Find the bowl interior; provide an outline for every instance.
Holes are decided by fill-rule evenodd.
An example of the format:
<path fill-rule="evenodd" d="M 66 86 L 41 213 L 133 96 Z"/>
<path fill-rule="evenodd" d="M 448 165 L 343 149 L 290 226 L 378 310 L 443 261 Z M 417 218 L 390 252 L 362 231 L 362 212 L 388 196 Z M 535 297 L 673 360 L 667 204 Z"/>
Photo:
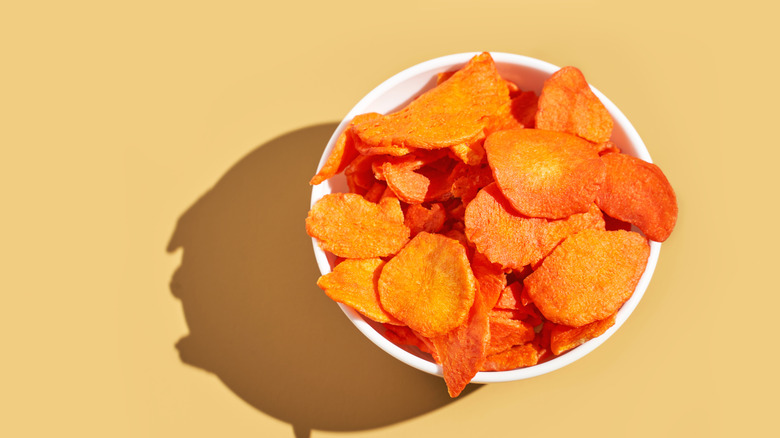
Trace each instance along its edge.
<path fill-rule="evenodd" d="M 345 117 L 331 137 L 319 163 L 320 168 L 331 152 L 338 137 L 354 116 L 369 112 L 388 113 L 402 108 L 425 91 L 435 86 L 437 73 L 457 70 L 479 53 L 474 52 L 445 56 L 424 62 L 401 72 L 381 84 L 361 99 Z M 480 372 L 471 380 L 475 383 L 488 383 L 512 381 L 532 377 L 551 372 L 575 361 L 592 351 L 617 331 L 636 307 L 645 292 L 656 265 L 660 250 L 661 243 L 650 241 L 651 250 L 646 269 L 632 296 L 619 311 L 614 325 L 602 335 L 549 361 L 530 367 L 508 371 Z M 413 347 L 399 346 L 385 339 L 383 326 L 365 318 L 357 312 L 347 306 L 339 304 L 346 315 L 361 332 L 384 351 L 401 361 L 424 372 L 441 376 L 443 370 L 428 355 Z M 540 94 L 544 81 L 560 67 L 532 58 L 514 54 L 490 52 L 499 72 L 504 78 L 513 82 L 523 90 L 530 90 Z M 634 128 L 620 110 L 600 92 L 591 86 L 612 116 L 615 123 L 611 140 L 625 153 L 651 162 L 650 156 L 644 144 Z M 313 187 L 311 205 L 327 193 L 348 192 L 345 176 L 339 175 Z M 330 272 L 336 258 L 321 249 L 314 240 L 314 254 L 322 275 Z"/>

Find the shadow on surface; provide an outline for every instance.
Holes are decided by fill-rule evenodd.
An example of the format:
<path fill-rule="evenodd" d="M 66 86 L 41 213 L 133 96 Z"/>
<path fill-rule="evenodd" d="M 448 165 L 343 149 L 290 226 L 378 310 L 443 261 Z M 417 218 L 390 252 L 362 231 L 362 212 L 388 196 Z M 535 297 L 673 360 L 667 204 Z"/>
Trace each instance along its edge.
<path fill-rule="evenodd" d="M 384 353 L 365 338 L 315 284 L 319 274 L 304 226 L 311 192 L 308 182 L 336 123 L 299 129 L 261 145 L 231 168 L 209 191 L 181 216 L 168 246 L 169 253 L 183 248 L 182 262 L 171 280 L 171 290 L 181 301 L 190 333 L 176 344 L 183 362 L 216 374 L 237 396 L 264 413 L 291 424 L 297 437 L 309 436 L 311 430 L 356 431 L 388 425 L 434 410 L 451 402 L 442 379 L 411 368 Z M 479 387 L 471 384 L 461 397 Z"/>

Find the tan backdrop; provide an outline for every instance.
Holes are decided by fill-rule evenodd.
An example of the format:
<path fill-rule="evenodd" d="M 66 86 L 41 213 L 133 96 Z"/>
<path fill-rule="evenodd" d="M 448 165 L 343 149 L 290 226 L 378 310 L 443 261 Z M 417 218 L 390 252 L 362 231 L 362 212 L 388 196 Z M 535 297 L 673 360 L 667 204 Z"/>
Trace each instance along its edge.
<path fill-rule="evenodd" d="M 553 436 L 768 436 L 777 434 L 778 353 L 774 345 L 778 304 L 778 154 L 777 8 L 766 2 L 485 1 L 301 2 L 79 1 L 8 2 L 0 8 L 1 290 L 0 321 L 0 435 L 11 437 L 98 437 Z M 664 245 L 654 279 L 639 307 L 619 332 L 591 354 L 565 369 L 527 381 L 471 387 L 459 400 L 449 400 L 442 380 L 401 365 L 364 339 L 315 285 L 318 273 L 303 225 L 310 189 L 307 182 L 335 125 L 363 95 L 394 73 L 422 61 L 447 54 L 483 50 L 516 53 L 578 68 L 630 118 L 678 194 L 680 213 L 676 231 Z"/>

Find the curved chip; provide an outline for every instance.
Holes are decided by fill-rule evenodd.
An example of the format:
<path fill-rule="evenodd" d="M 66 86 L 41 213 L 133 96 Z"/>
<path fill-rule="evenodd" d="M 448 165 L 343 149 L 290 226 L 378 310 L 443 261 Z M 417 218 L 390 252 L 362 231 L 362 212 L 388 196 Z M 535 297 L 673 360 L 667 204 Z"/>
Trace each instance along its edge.
<path fill-rule="evenodd" d="M 462 199 L 463 204 L 466 205 L 473 199 L 481 188 L 493 182 L 493 176 L 492 171 L 488 165 L 474 166 L 467 165 L 463 163 L 458 163 L 453 169 L 450 175 L 451 185 L 450 190 L 453 197 Z"/>
<path fill-rule="evenodd" d="M 596 143 L 605 142 L 610 139 L 614 123 L 612 117 L 602 103 L 591 89 L 581 71 L 574 67 L 569 66 L 562 68 L 545 81 L 538 102 L 538 110 L 536 114 L 536 128 L 573 134 Z"/>
<path fill-rule="evenodd" d="M 344 173 L 350 193 L 365 194 L 377 181 L 373 173 L 372 168 L 375 157 L 364 155 L 359 155 L 345 168 Z"/>
<path fill-rule="evenodd" d="M 667 239 L 675 227 L 678 211 L 676 195 L 668 180 L 658 166 L 628 155 L 616 153 L 610 153 L 600 157 L 606 165 L 607 172 L 605 180 L 598 192 L 596 202 L 605 213 L 612 217 L 635 225 L 651 240 L 662 242 Z"/>
<path fill-rule="evenodd" d="M 570 134 L 534 129 L 513 129 L 493 133 L 486 139 L 485 147 L 489 164 L 500 190 L 517 211 L 527 216 L 557 219 L 588 211 L 605 176 L 606 168 L 591 143 Z"/>
<path fill-rule="evenodd" d="M 370 259 L 347 259 L 338 264 L 331 272 L 319 278 L 317 285 L 334 301 L 348 305 L 363 315 L 374 321 L 382 323 L 401 324 L 383 309 L 379 302 L 377 285 L 380 273 L 385 263 L 381 258 L 372 258 Z"/>
<path fill-rule="evenodd" d="M 500 265 L 493 263 L 485 256 L 479 252 L 475 252 L 471 258 L 471 267 L 479 286 L 479 291 L 486 301 L 488 309 L 492 309 L 496 304 L 500 297 L 503 290 L 507 283 L 506 277 Z"/>
<path fill-rule="evenodd" d="M 465 234 L 478 250 L 487 256 L 491 262 L 497 263 L 507 269 L 522 270 L 525 265 L 535 265 L 546 256 L 567 236 L 585 229 L 605 229 L 602 213 L 592 202 L 587 213 L 575 214 L 565 219 L 553 220 L 523 216 L 514 211 L 495 184 L 490 184 L 481 190 L 472 202 L 466 207 L 465 220 Z"/>
<path fill-rule="evenodd" d="M 487 355 L 492 355 L 506 350 L 514 346 L 523 344 L 532 341 L 535 337 L 534 327 L 529 322 L 506 318 L 490 318 L 490 339 L 487 351 Z"/>
<path fill-rule="evenodd" d="M 354 123 L 353 132 L 366 147 L 410 147 L 426 149 L 446 148 L 460 144 L 471 144 L 484 138 L 483 130 L 487 123 L 487 117 L 509 100 L 509 90 L 504 80 L 498 75 L 492 57 L 486 52 L 472 58 L 465 66 L 439 85 L 421 95 L 400 111 L 377 119 Z"/>
<path fill-rule="evenodd" d="M 539 360 L 540 354 L 536 346 L 531 343 L 528 343 L 516 346 L 502 352 L 487 356 L 481 371 L 503 371 L 532 366 L 537 364 Z"/>
<path fill-rule="evenodd" d="M 650 251 L 648 241 L 638 233 L 619 230 L 615 231 L 585 230 L 566 239 L 542 262 L 541 266 L 523 281 L 529 296 L 545 318 L 557 324 L 579 327 L 606 318 L 617 311 L 631 296 L 645 269 Z"/>
<path fill-rule="evenodd" d="M 382 172 L 389 188 L 395 193 L 398 198 L 409 204 L 418 204 L 433 201 L 442 201 L 451 197 L 449 177 L 449 173 L 430 166 L 424 167 L 418 170 L 414 170 L 408 166 L 402 166 L 395 165 L 391 162 L 387 162 L 382 165 Z"/>
<path fill-rule="evenodd" d="M 474 301 L 476 286 L 476 280 L 470 266 L 465 249 L 458 241 L 438 234 L 420 232 L 394 257 L 384 266 L 378 283 L 380 302 L 385 310 L 417 332 L 428 338 L 446 334 L 464 322 Z"/>
<path fill-rule="evenodd" d="M 407 345 L 416 347 L 421 351 L 425 353 L 431 354 L 434 360 L 439 364 L 440 361 L 430 341 L 426 338 L 422 338 L 413 331 L 408 326 L 389 324 L 385 323 L 383 325 L 386 330 L 384 334 L 385 338 L 398 345 Z"/>
<path fill-rule="evenodd" d="M 557 356 L 582 344 L 601 335 L 614 325 L 616 314 L 612 314 L 610 317 L 587 324 L 578 328 L 574 328 L 562 325 L 555 325 L 552 329 L 550 342 L 552 353 Z"/>
<path fill-rule="evenodd" d="M 476 290 L 474 302 L 467 319 L 464 323 L 448 333 L 431 339 L 442 365 L 444 377 L 450 397 L 457 397 L 480 369 L 484 362 L 490 337 L 488 314 L 490 309 L 488 301 L 493 298 L 484 295 L 480 285 Z"/>
<path fill-rule="evenodd" d="M 313 205 L 306 219 L 306 230 L 309 235 L 317 240 L 321 248 L 339 257 L 352 258 L 364 258 L 383 257 L 397 253 L 409 240 L 409 228 L 403 224 L 403 215 L 400 208 L 396 209 L 390 204 L 376 204 L 365 199 L 360 194 L 346 193 L 335 193 L 326 195 Z M 392 198 L 384 198 L 390 200 L 385 202 L 391 202 Z M 365 236 L 372 236 L 369 240 Z"/>
<path fill-rule="evenodd" d="M 340 134 L 334 147 L 326 161 L 318 172 L 310 181 L 310 185 L 317 185 L 343 171 L 357 156 L 358 152 L 354 145 L 349 128 Z"/>
<path fill-rule="evenodd" d="M 487 134 L 502 130 L 521 128 L 526 128 L 530 129 L 535 127 L 535 117 L 537 110 L 537 103 L 538 99 L 535 93 L 531 91 L 523 91 L 501 108 L 495 115 L 491 116 L 491 121 L 489 125 L 486 129 Z"/>

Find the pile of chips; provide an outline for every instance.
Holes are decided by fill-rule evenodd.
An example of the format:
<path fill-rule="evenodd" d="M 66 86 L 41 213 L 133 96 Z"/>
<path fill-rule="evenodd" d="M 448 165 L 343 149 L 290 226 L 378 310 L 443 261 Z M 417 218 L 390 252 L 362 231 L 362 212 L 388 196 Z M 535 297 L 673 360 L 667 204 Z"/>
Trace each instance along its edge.
<path fill-rule="evenodd" d="M 418 348 L 440 364 L 450 395 L 455 398 L 479 371 L 500 371 L 532 366 L 552 358 L 602 334 L 615 323 L 616 312 L 629 299 L 645 269 L 650 251 L 648 240 L 665 241 L 676 223 L 677 207 L 674 191 L 658 166 L 622 153 L 610 140 L 614 121 L 577 68 L 565 66 L 546 80 L 539 96 L 500 77 L 490 53 L 481 53 L 457 71 L 439 75 L 437 85 L 399 111 L 386 115 L 371 113 L 356 116 L 340 136 L 331 155 L 310 182 L 315 185 L 343 172 L 350 192 L 328 194 L 314 204 L 306 220 L 307 233 L 337 258 L 332 270 L 317 282 L 329 297 L 384 325 L 386 337 L 397 344 Z"/>

